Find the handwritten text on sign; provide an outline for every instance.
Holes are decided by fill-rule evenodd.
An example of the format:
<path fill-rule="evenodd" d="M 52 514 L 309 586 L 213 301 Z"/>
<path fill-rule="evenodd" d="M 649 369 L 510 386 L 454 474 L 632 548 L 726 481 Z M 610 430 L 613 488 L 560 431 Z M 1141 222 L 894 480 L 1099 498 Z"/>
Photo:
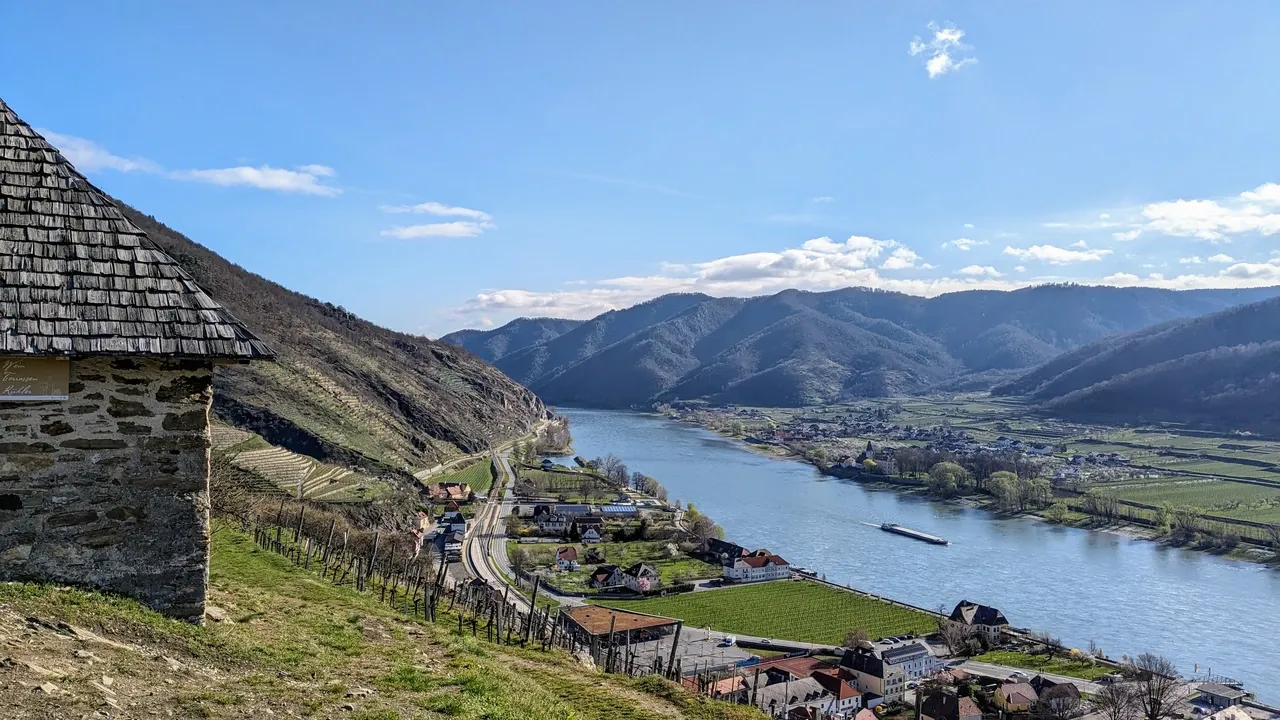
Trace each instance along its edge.
<path fill-rule="evenodd" d="M 0 357 L 0 401 L 33 401 L 64 400 L 68 399 L 69 372 L 69 360 L 61 358 Z"/>

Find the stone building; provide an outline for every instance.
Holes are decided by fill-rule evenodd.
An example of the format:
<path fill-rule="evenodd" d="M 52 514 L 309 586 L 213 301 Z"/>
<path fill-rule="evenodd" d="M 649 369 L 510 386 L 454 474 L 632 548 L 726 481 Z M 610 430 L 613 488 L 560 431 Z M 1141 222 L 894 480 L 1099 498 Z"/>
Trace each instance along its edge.
<path fill-rule="evenodd" d="M 215 365 L 271 357 L 273 352 L 207 294 L 52 147 L 0 101 L 0 579 L 80 584 L 131 596 L 168 615 L 198 622 L 203 616 L 209 540 L 209 414 Z"/>

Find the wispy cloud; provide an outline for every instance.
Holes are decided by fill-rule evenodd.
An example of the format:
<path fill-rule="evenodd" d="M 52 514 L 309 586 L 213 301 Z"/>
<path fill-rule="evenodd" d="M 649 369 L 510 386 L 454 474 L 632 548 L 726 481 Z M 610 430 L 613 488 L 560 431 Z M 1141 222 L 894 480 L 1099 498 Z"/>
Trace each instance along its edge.
<path fill-rule="evenodd" d="M 970 265 L 959 270 L 958 273 L 961 275 L 973 277 L 982 277 L 999 278 L 1004 275 L 992 266 Z"/>
<path fill-rule="evenodd" d="M 616 185 L 638 190 L 648 191 L 671 196 L 695 199 L 700 199 L 698 195 L 657 183 L 639 180 L 586 173 L 570 172 L 564 174 L 569 177 L 595 183 L 602 184 Z"/>
<path fill-rule="evenodd" d="M 458 238 L 475 237 L 481 235 L 486 231 L 496 227 L 493 223 L 487 222 L 463 221 L 446 222 L 394 227 L 380 231 L 381 236 L 404 240 L 430 238 Z"/>
<path fill-rule="evenodd" d="M 1237 262 L 1234 258 L 1225 254 L 1217 254 L 1209 257 L 1207 261 L 1210 263 L 1225 264 L 1231 264 Z"/>
<path fill-rule="evenodd" d="M 341 194 L 341 188 L 323 184 L 322 179 L 335 177 L 337 173 L 332 167 L 316 164 L 303 165 L 291 170 L 264 165 L 256 167 L 243 166 L 226 168 L 179 170 L 167 171 L 160 164 L 146 158 L 128 158 L 116 155 L 91 140 L 41 129 L 37 131 L 53 145 L 81 172 L 92 173 L 107 171 L 148 173 L 176 180 L 203 182 L 223 186 L 242 186 L 284 192 L 332 197 Z"/>
<path fill-rule="evenodd" d="M 1024 260 L 1034 260 L 1056 265 L 1100 261 L 1103 257 L 1112 254 L 1111 250 L 1104 249 L 1090 250 L 1074 250 L 1051 245 L 1037 245 L 1023 249 L 1006 246 L 1003 253 Z"/>
<path fill-rule="evenodd" d="M 975 247 L 988 245 L 988 241 L 970 239 L 966 237 L 963 237 L 950 241 L 942 243 L 942 248 L 954 248 L 963 251 L 970 251 Z"/>
<path fill-rule="evenodd" d="M 493 220 L 488 213 L 482 211 L 463 207 L 446 205 L 438 202 L 429 201 L 413 205 L 383 205 L 378 208 L 385 213 L 397 214 L 406 213 L 427 214 L 445 217 L 465 217 L 480 221 L 488 221 Z"/>
<path fill-rule="evenodd" d="M 977 62 L 976 58 L 969 54 L 971 47 L 962 42 L 965 35 L 964 31 L 949 23 L 940 26 L 937 22 L 930 22 L 927 27 L 932 34 L 927 41 L 917 36 L 909 43 L 909 54 L 914 57 L 922 55 L 929 78 L 934 79 L 948 73 L 957 71 L 966 66 Z"/>
<path fill-rule="evenodd" d="M 242 186 L 291 193 L 307 194 L 330 197 L 341 194 L 342 189 L 322 183 L 322 178 L 331 178 L 337 173 L 327 166 L 308 165 L 292 170 L 263 165 L 259 167 L 240 166 L 231 168 L 177 171 L 168 174 L 175 179 L 203 182 L 221 186 Z"/>
<path fill-rule="evenodd" d="M 830 196 L 819 196 L 811 199 L 811 202 L 815 204 L 824 204 L 833 202 L 834 198 Z"/>

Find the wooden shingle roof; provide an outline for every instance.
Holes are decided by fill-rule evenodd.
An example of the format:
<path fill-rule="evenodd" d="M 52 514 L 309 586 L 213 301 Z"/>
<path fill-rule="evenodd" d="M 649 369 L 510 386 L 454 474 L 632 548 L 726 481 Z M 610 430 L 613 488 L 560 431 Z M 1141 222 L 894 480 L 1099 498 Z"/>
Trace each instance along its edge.
<path fill-rule="evenodd" d="M 0 355 L 138 355 L 237 359 L 270 358 L 274 353 L 221 305 L 208 296 L 174 260 L 160 250 L 50 144 L 23 121 L 0 98 Z"/>

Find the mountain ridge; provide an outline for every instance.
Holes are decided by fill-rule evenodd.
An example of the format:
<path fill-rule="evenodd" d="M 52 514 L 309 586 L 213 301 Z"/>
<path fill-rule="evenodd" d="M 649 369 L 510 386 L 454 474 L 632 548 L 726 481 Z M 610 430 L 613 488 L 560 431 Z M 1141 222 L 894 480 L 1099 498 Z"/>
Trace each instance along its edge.
<path fill-rule="evenodd" d="M 1013 291 L 965 291 L 928 298 L 865 288 L 847 288 L 823 292 L 792 290 L 749 298 L 716 298 L 695 294 L 664 295 L 631 308 L 609 311 L 557 336 L 506 352 L 494 365 L 551 403 L 607 407 L 641 407 L 678 400 L 767 405 L 802 405 L 835 402 L 863 397 L 918 393 L 945 386 L 984 386 L 1047 362 L 1061 354 L 1110 337 L 1279 295 L 1280 287 L 1233 290 L 1170 290 L 1072 285 L 1045 285 Z M 486 341 L 484 332 L 467 335 L 468 344 Z"/>

